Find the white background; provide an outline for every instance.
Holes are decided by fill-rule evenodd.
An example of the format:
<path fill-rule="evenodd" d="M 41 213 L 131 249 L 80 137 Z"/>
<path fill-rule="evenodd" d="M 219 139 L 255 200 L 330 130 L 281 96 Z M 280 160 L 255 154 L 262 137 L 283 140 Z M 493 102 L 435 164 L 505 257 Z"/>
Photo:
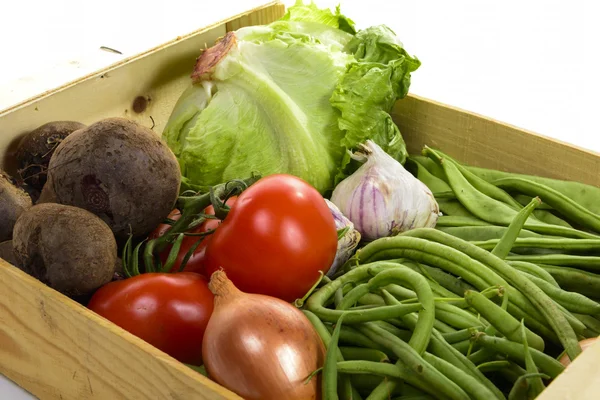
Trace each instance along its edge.
<path fill-rule="evenodd" d="M 422 66 L 413 76 L 411 92 L 488 116 L 565 141 L 600 152 L 598 117 L 600 85 L 599 38 L 596 7 L 589 1 L 518 1 L 444 0 L 414 1 L 370 0 L 366 1 L 341 0 L 315 0 L 321 6 L 334 6 L 341 2 L 342 12 L 354 20 L 359 28 L 385 23 L 397 33 L 408 51 L 422 60 Z M 105 0 L 96 3 L 75 0 L 29 1 L 3 0 L 0 5 L 0 110 L 49 89 L 216 21 L 263 3 L 259 0 L 233 1 L 176 0 L 172 1 L 141 1 Z M 31 398 L 0 376 L 0 399 L 20 400 Z M 120 50 L 122 55 L 99 50 L 100 45 Z"/>

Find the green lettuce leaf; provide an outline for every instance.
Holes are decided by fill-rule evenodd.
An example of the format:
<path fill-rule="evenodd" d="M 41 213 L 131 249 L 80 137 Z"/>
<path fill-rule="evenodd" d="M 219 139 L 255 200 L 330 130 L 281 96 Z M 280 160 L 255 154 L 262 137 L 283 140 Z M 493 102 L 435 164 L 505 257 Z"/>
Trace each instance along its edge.
<path fill-rule="evenodd" d="M 264 176 L 275 173 L 289 173 L 305 179 L 322 193 L 327 193 L 356 167 L 351 162 L 348 152 L 369 138 L 398 160 L 404 163 L 406 150 L 401 134 L 389 114 L 396 100 L 406 95 L 410 85 L 410 75 L 421 63 L 408 55 L 392 31 L 383 25 L 356 32 L 353 21 L 336 11 L 318 9 L 313 3 L 305 6 L 300 0 L 282 19 L 266 26 L 245 27 L 235 32 L 236 40 L 202 81 L 191 84 L 182 94 L 174 108 L 162 136 L 177 157 L 181 168 L 184 188 L 213 185 L 257 172 Z"/>

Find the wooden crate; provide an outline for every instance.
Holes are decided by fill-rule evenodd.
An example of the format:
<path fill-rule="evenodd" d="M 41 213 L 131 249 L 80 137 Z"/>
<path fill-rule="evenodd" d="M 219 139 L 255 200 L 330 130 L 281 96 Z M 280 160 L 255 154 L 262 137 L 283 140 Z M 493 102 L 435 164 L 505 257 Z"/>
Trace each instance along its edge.
<path fill-rule="evenodd" d="M 189 369 L 172 358 L 34 279 L 0 259 L 0 372 L 41 399 L 236 399 L 236 395 Z M 48 121 L 63 119 L 75 119 L 88 124 L 105 117 L 120 116 L 132 119 L 161 133 L 177 99 L 189 82 L 189 76 L 199 49 L 229 31 L 244 26 L 268 23 L 283 15 L 284 5 L 274 2 L 205 28 L 187 36 L 116 64 L 108 68 L 0 112 L 0 165 L 14 173 L 13 151 L 21 135 Z M 411 153 L 419 152 L 425 144 L 437 147 L 464 162 L 479 166 L 579 181 L 600 186 L 600 155 L 486 118 L 412 95 L 397 103 L 393 113 Z M 596 399 L 600 384 L 600 343 L 585 351 L 542 395 L 539 399 Z M 133 112 L 132 104 L 139 95 L 148 99 L 148 107 L 141 113 Z"/>

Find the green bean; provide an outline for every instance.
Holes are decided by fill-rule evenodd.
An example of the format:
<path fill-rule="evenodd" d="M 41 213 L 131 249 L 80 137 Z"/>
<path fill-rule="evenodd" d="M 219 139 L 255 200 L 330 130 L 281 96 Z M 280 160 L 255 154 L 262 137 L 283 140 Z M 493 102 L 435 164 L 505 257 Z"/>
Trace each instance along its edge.
<path fill-rule="evenodd" d="M 388 332 L 368 322 L 360 325 L 358 329 L 373 340 L 393 350 L 400 361 L 396 365 L 403 363 L 412 371 L 417 373 L 428 383 L 427 387 L 435 391 L 434 395 L 438 393 L 452 399 L 463 399 L 468 400 L 469 396 L 457 385 L 424 360 L 412 347 Z M 384 396 L 379 398 L 385 399 L 389 390 L 379 392 Z"/>
<path fill-rule="evenodd" d="M 583 323 L 589 331 L 590 330 L 593 334 L 593 336 L 600 336 L 600 320 L 592 316 L 574 313 L 572 314 Z"/>
<path fill-rule="evenodd" d="M 404 262 L 407 266 L 418 272 L 421 271 L 426 273 L 437 283 L 444 288 L 457 295 L 462 296 L 466 290 L 474 289 L 471 285 L 451 274 L 446 272 L 439 268 L 432 267 L 428 265 L 420 263 L 413 263 L 414 269 L 408 262 Z"/>
<path fill-rule="evenodd" d="M 450 185 L 461 203 L 466 208 L 478 218 L 496 225 L 501 225 L 508 226 L 517 213 L 515 209 L 482 193 L 472 186 L 464 176 L 460 172 L 455 163 L 449 159 L 442 159 L 438 152 L 425 146 L 424 153 L 437 161 L 444 169 Z M 543 223 L 530 217 L 525 224 L 525 228 L 535 232 L 559 236 L 582 238 L 595 238 L 597 236 L 571 228 Z"/>
<path fill-rule="evenodd" d="M 434 400 L 436 399 L 426 394 L 420 395 L 416 394 L 418 395 L 405 395 L 398 397 L 393 398 L 392 400 Z"/>
<path fill-rule="evenodd" d="M 450 186 L 443 180 L 433 175 L 422 165 L 414 160 L 412 161 L 409 159 L 405 165 L 410 172 L 420 181 L 424 184 L 433 192 L 441 192 L 451 190 Z"/>
<path fill-rule="evenodd" d="M 490 350 L 489 348 L 480 348 L 480 349 L 474 352 L 467 356 L 467 357 L 473 364 L 477 365 L 488 362 L 496 357 L 495 356 L 495 352 Z"/>
<path fill-rule="evenodd" d="M 499 370 L 500 374 L 508 381 L 514 384 L 518 379 L 520 377 L 527 374 L 526 370 L 517 364 L 509 360 L 509 364 L 506 368 Z"/>
<path fill-rule="evenodd" d="M 509 366 L 510 362 L 506 360 L 497 360 L 493 361 L 490 361 L 479 364 L 477 367 L 480 371 L 485 372 L 491 372 L 500 370 L 505 368 Z"/>
<path fill-rule="evenodd" d="M 584 227 L 600 232 L 600 216 L 584 207 L 571 199 L 567 196 L 545 185 L 522 178 L 513 177 L 500 179 L 493 182 L 494 186 L 506 188 L 523 193 L 528 195 L 541 197 L 545 203 L 549 204 L 554 209 L 569 219 Z"/>
<path fill-rule="evenodd" d="M 536 378 L 541 380 L 541 377 L 548 378 L 548 376 L 544 374 L 540 373 L 527 373 L 518 377 L 513 387 L 509 393 L 508 400 L 520 400 L 526 398 L 528 398 L 529 384 L 527 380 L 532 378 Z"/>
<path fill-rule="evenodd" d="M 436 223 L 436 227 L 459 227 L 484 226 L 488 227 L 493 225 L 493 224 L 478 218 L 463 216 L 444 215 L 439 217 Z"/>
<path fill-rule="evenodd" d="M 416 293 L 413 291 L 396 284 L 391 284 L 384 287 L 387 291 L 393 294 L 396 298 L 404 300 L 405 299 L 416 298 Z"/>
<path fill-rule="evenodd" d="M 378 350 L 386 354 L 388 358 L 395 357 L 393 353 L 383 346 L 379 345 L 352 327 L 348 326 L 342 326 L 340 334 L 340 342 L 349 345 Z M 329 326 L 328 331 L 332 332 L 333 328 Z"/>
<path fill-rule="evenodd" d="M 398 328 L 392 324 L 389 323 L 385 321 L 373 321 L 373 323 L 398 337 L 403 340 L 408 342 L 412 336 L 412 332 L 408 330 L 405 330 Z"/>
<path fill-rule="evenodd" d="M 497 337 L 492 337 L 482 333 L 480 333 L 475 336 L 475 340 L 479 342 L 484 347 L 491 349 L 507 356 L 514 361 L 525 366 L 524 346 L 521 344 L 509 341 L 509 340 Z M 551 378 L 555 378 L 564 370 L 564 366 L 559 362 L 553 358 L 537 350 L 530 349 L 531 354 L 535 363 L 541 371 L 548 374 Z"/>
<path fill-rule="evenodd" d="M 338 399 L 337 384 L 338 373 L 337 369 L 338 349 L 338 343 L 343 320 L 346 315 L 342 314 L 338 320 L 327 349 L 323 367 L 322 380 L 322 392 L 323 400 L 330 400 Z"/>
<path fill-rule="evenodd" d="M 384 353 L 378 350 L 374 349 L 358 347 L 339 346 L 339 348 L 343 357 L 343 360 L 347 361 L 356 360 L 360 360 L 378 362 L 388 362 L 389 360 L 388 356 Z"/>
<path fill-rule="evenodd" d="M 510 223 L 507 230 L 501 238 L 497 240 L 495 246 L 491 249 L 491 253 L 497 257 L 504 259 L 510 252 L 518 238 L 519 233 L 523 228 L 526 221 L 530 216 L 534 209 L 541 203 L 540 199 L 536 197 L 525 207 L 519 211 Z"/>
<path fill-rule="evenodd" d="M 363 265 L 352 270 L 333 281 L 320 288 L 309 297 L 305 303 L 306 308 L 318 316 L 321 320 L 335 323 L 344 312 L 346 315 L 345 320 L 347 324 L 352 324 L 369 321 L 382 320 L 401 316 L 409 313 L 418 311 L 422 308 L 420 304 L 416 304 L 389 306 L 384 306 L 372 309 L 344 311 L 340 310 L 332 310 L 324 307 L 324 303 L 340 288 L 344 286 L 347 282 L 352 282 L 372 276 L 387 269 L 397 268 L 397 264 L 389 263 L 379 263 L 375 265 Z"/>
<path fill-rule="evenodd" d="M 534 195 L 535 196 L 530 196 L 519 194 L 513 194 L 512 197 L 523 206 L 528 205 L 531 200 L 534 197 L 538 197 L 540 196 Z M 545 202 L 544 202 L 538 206 L 536 210 L 552 210 L 551 206 Z"/>
<path fill-rule="evenodd" d="M 467 242 L 431 228 L 421 228 L 408 231 L 391 239 L 398 239 L 402 237 L 415 236 L 428 239 L 433 241 L 446 243 L 448 248 L 458 248 L 467 256 L 485 263 L 488 268 L 492 268 L 510 281 L 520 293 L 527 297 L 543 316 L 553 329 L 572 360 L 582 352 L 577 337 L 571 326 L 554 301 L 547 296 L 544 292 L 501 259 Z M 390 245 L 386 243 L 379 243 L 375 241 L 361 249 L 361 256 L 368 260 L 368 255 L 381 246 Z M 396 246 L 396 241 L 391 243 Z M 515 297 L 511 294 L 511 299 Z"/>
<path fill-rule="evenodd" d="M 493 184 L 486 181 L 475 174 L 447 155 L 438 150 L 437 153 L 445 160 L 451 160 L 462 175 L 474 188 L 487 196 L 493 199 L 504 203 L 513 209 L 518 211 L 522 208 L 521 204 L 517 201 L 509 194 Z"/>
<path fill-rule="evenodd" d="M 427 347 L 429 340 L 435 317 L 435 307 L 433 295 L 430 287 L 425 278 L 408 268 L 400 264 L 396 264 L 397 268 L 388 269 L 381 272 L 376 275 L 365 284 L 358 285 L 347 294 L 340 306 L 343 309 L 349 307 L 353 302 L 353 297 L 357 297 L 380 287 L 399 282 L 411 286 L 415 291 L 421 304 L 422 308 L 419 312 L 419 323 L 409 343 L 419 353 L 423 353 Z M 380 265 L 393 264 L 391 263 L 379 262 Z"/>
<path fill-rule="evenodd" d="M 506 288 L 505 296 L 509 297 L 516 307 L 521 310 L 520 317 L 527 316 L 526 321 L 536 320 L 540 325 L 544 325 L 546 321 L 540 320 L 536 317 L 537 311 L 531 303 L 523 294 L 512 287 L 494 271 L 482 263 L 457 249 L 465 244 L 478 251 L 485 257 L 491 257 L 492 261 L 502 261 L 485 251 L 469 244 L 469 243 L 432 229 L 420 228 L 406 232 L 398 236 L 379 239 L 370 243 L 360 250 L 357 256 L 360 262 L 368 262 L 380 259 L 393 259 L 401 257 L 407 257 L 439 267 L 462 277 L 479 290 L 483 290 L 495 285 L 501 286 Z M 443 238 L 448 238 L 456 245 L 447 246 L 434 240 L 428 240 L 413 237 L 409 235 L 421 235 L 427 233 L 439 239 L 439 234 Z M 504 267 L 515 273 L 519 278 L 524 279 L 515 271 L 502 262 Z M 531 286 L 539 290 L 532 282 Z"/>
<path fill-rule="evenodd" d="M 461 387 L 466 393 L 470 395 L 472 399 L 487 400 L 495 397 L 494 393 L 492 392 L 477 379 L 444 360 L 428 353 L 425 353 L 423 357 L 425 361 L 429 362 L 433 367 L 439 370 L 439 371 Z"/>
<path fill-rule="evenodd" d="M 459 342 L 470 339 L 472 335 L 479 330 L 476 328 L 467 328 L 452 333 L 446 334 L 442 334 L 442 336 L 447 343 L 451 344 Z"/>
<path fill-rule="evenodd" d="M 428 157 L 419 154 L 415 154 L 408 157 L 413 161 L 421 165 L 426 168 L 428 172 L 439 179 L 444 180 L 447 184 L 447 179 L 444 170 L 434 161 Z"/>
<path fill-rule="evenodd" d="M 562 345 L 558 337 L 553 330 L 549 328 L 544 324 L 540 323 L 537 319 L 533 318 L 528 314 L 519 308 L 510 303 L 509 302 L 507 310 L 509 313 L 511 315 L 518 320 L 525 319 L 526 325 L 531 330 L 552 343 L 558 345 Z"/>
<path fill-rule="evenodd" d="M 442 224 L 450 223 L 452 221 L 452 217 L 463 217 L 468 218 L 476 223 L 480 223 L 487 224 L 486 222 L 479 219 L 473 216 L 458 200 L 438 198 L 434 198 L 438 204 L 439 208 L 443 215 L 442 220 Z M 446 222 L 445 218 L 451 218 Z M 439 218 L 438 221 L 439 224 Z"/>
<path fill-rule="evenodd" d="M 486 325 L 474 315 L 462 309 L 443 302 L 435 302 L 435 317 L 455 328 L 461 329 L 465 329 L 473 327 L 482 327 Z"/>
<path fill-rule="evenodd" d="M 508 228 L 504 226 L 457 226 L 447 227 L 436 225 L 436 229 L 440 230 L 453 236 L 458 237 L 464 240 L 473 242 L 478 241 L 484 241 L 501 238 Z M 524 229 L 519 232 L 519 237 L 542 237 L 538 234 Z"/>
<path fill-rule="evenodd" d="M 595 315 L 600 314 L 600 304 L 578 293 L 566 291 L 556 287 L 541 279 L 535 276 L 530 275 L 527 277 L 556 302 L 572 312 L 584 314 Z"/>
<path fill-rule="evenodd" d="M 600 292 L 600 275 L 595 273 L 567 267 L 541 264 L 536 264 L 541 268 L 542 268 L 552 275 L 562 289 L 579 293 L 584 295 L 593 297 L 598 295 Z"/>
<path fill-rule="evenodd" d="M 338 362 L 337 367 L 338 371 L 344 373 L 352 375 L 377 375 L 388 378 L 394 379 L 386 382 L 393 382 L 393 380 L 401 380 L 419 389 L 423 392 L 432 394 L 441 398 L 445 399 L 449 398 L 442 393 L 438 392 L 424 381 L 417 371 L 412 370 L 403 363 L 396 365 L 367 361 L 346 361 L 342 362 Z"/>
<path fill-rule="evenodd" d="M 389 378 L 380 375 L 370 374 L 347 374 L 350 378 L 353 387 L 357 389 L 359 393 L 363 394 L 367 396 L 380 384 L 384 381 L 387 381 Z M 401 387 L 397 387 L 390 395 L 401 395 Z"/>
<path fill-rule="evenodd" d="M 437 319 L 434 322 L 434 328 L 440 332 L 443 333 L 451 333 L 456 331 L 456 329 Z"/>
<path fill-rule="evenodd" d="M 551 274 L 541 267 L 536 264 L 525 262 L 513 261 L 509 261 L 508 264 L 514 268 L 521 271 L 538 277 L 558 288 L 560 287 L 558 283 Z"/>
<path fill-rule="evenodd" d="M 525 362 L 526 370 L 528 374 L 537 374 L 539 372 L 530 352 L 525 327 L 523 321 L 521 323 L 522 343 L 524 347 Z M 543 382 L 539 376 L 532 376 L 531 378 L 530 391 L 532 392 L 533 398 L 537 397 L 545 388 Z"/>
<path fill-rule="evenodd" d="M 477 378 L 500 399 L 504 399 L 502 392 L 481 372 L 477 369 L 475 365 L 467 359 L 464 355 L 447 343 L 440 332 L 434 327 L 431 336 L 429 351 L 433 354 L 449 362 L 465 372 L 469 373 Z M 409 314 L 402 317 L 402 321 L 409 329 L 414 330 L 418 321 L 416 314 Z M 383 289 L 383 297 L 387 304 L 392 305 L 399 303 L 396 299 Z"/>
<path fill-rule="evenodd" d="M 529 237 L 527 238 L 517 238 L 513 246 L 514 249 L 523 248 L 532 248 L 549 249 L 567 251 L 600 251 L 600 239 L 580 239 L 544 237 Z M 472 243 L 484 249 L 489 250 L 493 249 L 495 245 L 497 245 L 499 241 L 497 238 L 484 241 L 472 241 Z"/>
<path fill-rule="evenodd" d="M 514 255 L 507 257 L 507 260 L 512 261 L 524 261 L 539 264 L 547 264 L 555 266 L 573 266 L 581 269 L 600 272 L 600 257 L 596 256 L 583 256 L 563 254 L 547 254 L 543 255 Z"/>
<path fill-rule="evenodd" d="M 510 340 L 519 342 L 521 337 L 521 323 L 510 314 L 478 292 L 472 291 L 465 292 L 465 298 L 469 304 L 475 308 L 495 329 Z M 526 331 L 528 343 L 534 348 L 541 351 L 544 351 L 544 340 L 532 331 L 528 329 Z"/>

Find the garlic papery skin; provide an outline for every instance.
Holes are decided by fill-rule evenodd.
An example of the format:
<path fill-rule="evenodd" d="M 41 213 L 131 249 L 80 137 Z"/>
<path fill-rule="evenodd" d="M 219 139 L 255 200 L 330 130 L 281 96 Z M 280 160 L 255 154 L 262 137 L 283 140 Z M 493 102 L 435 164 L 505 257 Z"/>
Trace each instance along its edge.
<path fill-rule="evenodd" d="M 339 210 L 337 206 L 330 201 L 326 199 L 325 200 L 333 216 L 337 230 L 348 228 L 348 229 L 342 237 L 338 239 L 338 245 L 335 258 L 331 266 L 326 275 L 331 278 L 335 275 L 338 270 L 353 254 L 361 239 L 361 234 L 354 227 L 353 223 Z"/>
<path fill-rule="evenodd" d="M 332 193 L 331 200 L 339 209 L 354 225 L 365 241 L 372 241 L 382 237 L 393 236 L 411 229 L 426 227 L 435 227 L 440 213 L 438 204 L 429 188 L 410 173 L 397 161 L 390 156 L 372 141 L 368 139 L 352 157 L 358 160 L 366 160 L 354 173 L 339 183 Z"/>

